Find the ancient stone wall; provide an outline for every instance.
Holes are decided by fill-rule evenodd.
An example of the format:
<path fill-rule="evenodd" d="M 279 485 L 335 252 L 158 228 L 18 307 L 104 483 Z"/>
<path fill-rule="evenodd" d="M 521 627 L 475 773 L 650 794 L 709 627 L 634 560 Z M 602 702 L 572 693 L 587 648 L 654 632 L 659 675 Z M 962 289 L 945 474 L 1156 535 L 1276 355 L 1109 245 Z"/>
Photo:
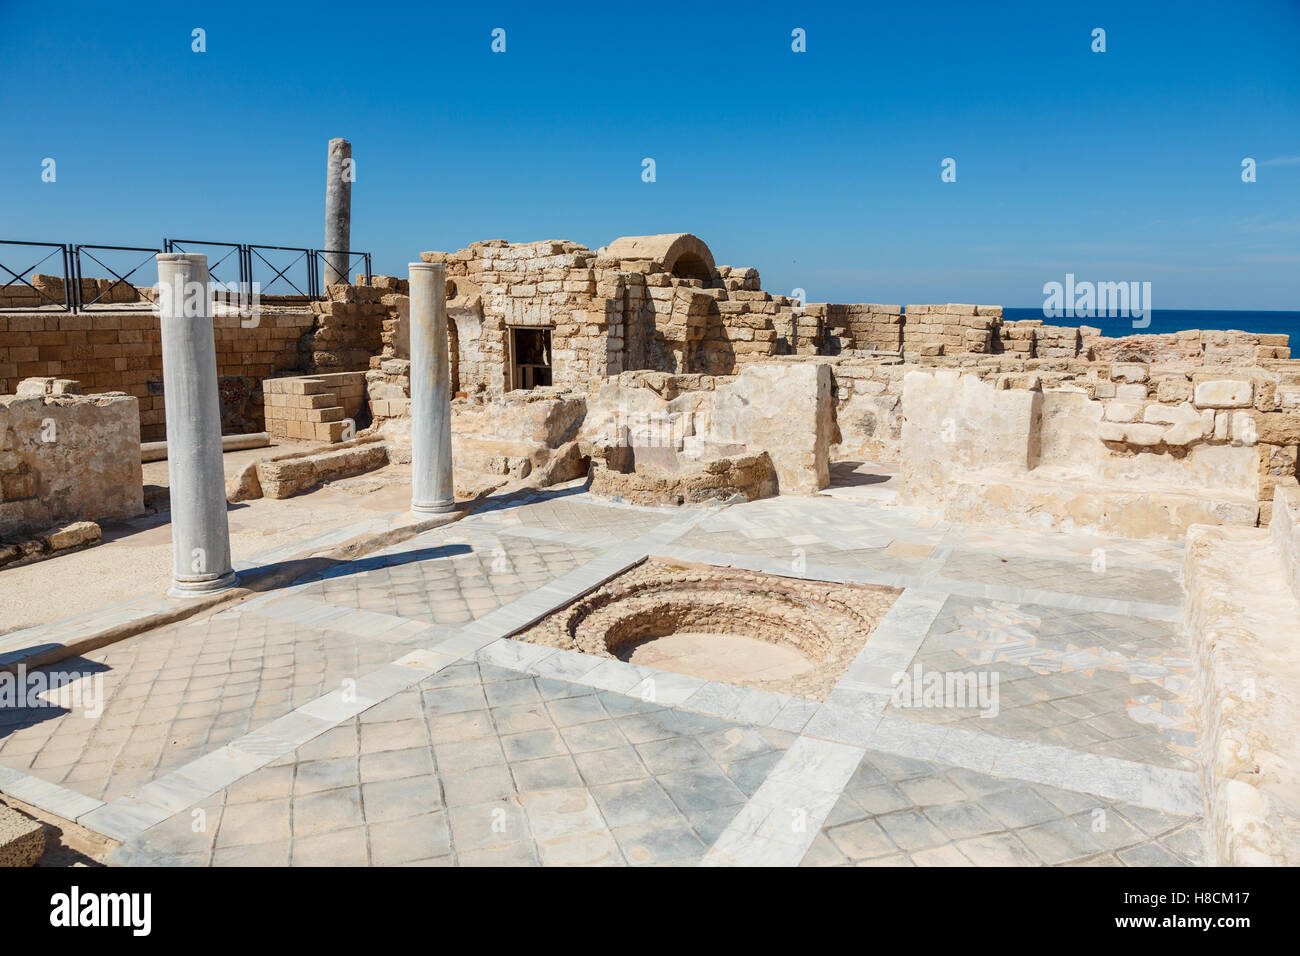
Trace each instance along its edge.
<path fill-rule="evenodd" d="M 63 522 L 132 517 L 144 511 L 138 403 L 135 398 L 117 392 L 83 397 L 75 380 L 29 379 L 17 385 L 17 395 L 0 395 L 0 536 L 9 537 L 37 532 Z"/>
<path fill-rule="evenodd" d="M 906 355 L 932 356 L 942 354 L 983 354 L 991 351 L 997 325 L 1001 322 L 1002 308 L 998 306 L 983 306 L 956 304 L 941 305 L 906 305 L 903 326 L 903 351 Z"/>
<path fill-rule="evenodd" d="M 576 243 L 560 241 L 513 244 L 498 240 L 477 243 L 453 253 L 426 252 L 422 259 L 447 265 L 449 315 L 454 348 L 453 388 L 470 396 L 497 396 L 511 387 L 511 329 L 550 329 L 552 383 L 570 388 L 589 389 L 606 376 L 641 368 L 686 373 L 732 374 L 743 363 L 788 351 L 788 337 L 795 310 L 790 299 L 761 292 L 756 270 L 714 265 L 699 252 L 703 244 L 691 237 L 632 237 L 595 252 Z M 404 359 L 400 323 L 378 359 Z M 622 254 L 641 256 L 669 255 L 669 262 L 653 258 L 619 259 Z"/>
<path fill-rule="evenodd" d="M 317 302 L 295 297 L 264 297 L 257 317 L 240 316 L 234 309 L 216 308 L 213 321 L 218 373 L 223 380 L 223 432 L 256 431 L 263 429 L 261 381 L 286 372 L 343 371 L 364 370 L 381 347 L 381 329 L 390 312 L 379 291 L 351 286 L 330 286 L 326 299 Z M 55 377 L 75 379 L 88 394 L 119 390 L 137 399 L 142 440 L 153 441 L 166 438 L 159 319 L 145 304 L 118 309 L 106 308 L 74 314 L 48 311 L 0 315 L 0 392 L 13 390 L 22 378 Z M 140 299 L 148 299 L 152 290 L 136 290 Z"/>
<path fill-rule="evenodd" d="M 1049 388 L 1038 374 L 982 376 L 973 370 L 912 370 L 905 376 L 902 460 L 905 496 L 915 504 L 943 508 L 950 520 L 1092 530 L 1134 537 L 1182 535 L 1192 523 L 1249 525 L 1268 520 L 1274 485 L 1295 470 L 1297 418 L 1276 406 L 1276 387 L 1267 373 L 1226 375 L 1218 368 L 1190 372 L 1185 399 L 1161 402 L 1144 365 L 1104 366 L 1110 380 L 1084 384 L 1059 381 Z M 1179 391 L 1167 384 L 1167 396 Z"/>

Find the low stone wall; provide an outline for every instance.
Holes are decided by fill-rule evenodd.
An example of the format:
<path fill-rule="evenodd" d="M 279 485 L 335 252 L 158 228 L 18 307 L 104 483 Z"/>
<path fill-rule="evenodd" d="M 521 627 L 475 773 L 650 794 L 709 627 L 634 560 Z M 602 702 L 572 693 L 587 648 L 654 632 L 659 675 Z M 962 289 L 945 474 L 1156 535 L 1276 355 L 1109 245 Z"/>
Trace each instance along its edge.
<path fill-rule="evenodd" d="M 385 466 L 390 462 L 388 446 L 382 442 L 372 441 L 355 444 L 332 451 L 284 457 L 259 461 L 254 464 L 258 488 L 257 493 L 244 493 L 241 498 L 265 497 L 274 499 L 290 497 L 308 492 L 329 481 L 353 476 Z M 232 490 L 228 482 L 228 499 Z"/>
<path fill-rule="evenodd" d="M 1300 718 L 1300 661 L 1295 652 L 1296 621 L 1300 618 L 1300 603 L 1287 585 L 1288 574 L 1294 581 L 1294 563 L 1285 568 L 1264 529 L 1196 526 L 1188 530 L 1184 575 L 1187 598 L 1183 616 L 1195 664 L 1203 768 L 1210 826 L 1218 865 L 1300 866 L 1300 751 L 1295 730 Z"/>
<path fill-rule="evenodd" d="M 1076 385 L 1047 390 L 1037 375 L 991 379 L 952 369 L 908 372 L 904 377 L 903 490 L 907 502 L 942 510 L 950 520 L 1097 532 L 1134 537 L 1180 537 L 1192 523 L 1255 525 L 1259 515 L 1259 451 L 1244 442 L 1204 435 L 1204 421 L 1218 423 L 1221 402 L 1249 401 L 1251 383 L 1207 379 L 1199 397 L 1204 409 L 1190 402 L 1173 405 L 1146 402 L 1147 388 L 1138 382 L 1118 385 L 1115 399 L 1096 400 Z M 1125 423 L 1107 420 L 1115 415 L 1135 420 Z"/>
<path fill-rule="evenodd" d="M 1300 487 L 1295 478 L 1290 478 L 1276 486 L 1269 529 L 1273 545 L 1279 555 L 1288 586 L 1294 596 L 1300 601 Z"/>
<path fill-rule="evenodd" d="M 700 375 L 673 376 L 650 372 L 627 373 L 608 382 L 587 399 L 587 412 L 579 437 L 598 448 L 632 444 L 643 448 L 664 447 L 674 452 L 694 450 L 704 459 L 766 452 L 776 472 L 779 494 L 812 494 L 829 483 L 830 448 L 834 433 L 831 368 L 826 362 L 805 361 L 750 363 L 735 378 Z"/>
<path fill-rule="evenodd" d="M 908 356 L 934 356 L 942 354 L 991 352 L 996 328 L 1001 322 L 1002 306 L 951 304 L 944 305 L 906 305 L 903 327 L 903 353 Z"/>
<path fill-rule="evenodd" d="M 12 280 L 0 288 L 0 309 L 35 309 L 63 303 L 65 299 L 65 283 L 62 276 L 35 273 L 29 276 L 30 286 L 21 282 Z M 81 301 L 102 304 L 122 304 L 143 301 L 142 290 L 128 283 L 108 278 L 83 278 L 80 283 Z"/>
<path fill-rule="evenodd" d="M 393 306 L 385 299 L 386 287 L 329 286 L 325 298 L 316 302 L 303 297 L 265 296 L 256 317 L 242 317 L 233 309 L 217 308 L 213 321 L 218 373 L 230 390 L 223 407 L 224 430 L 264 431 L 261 381 L 289 371 L 320 372 L 365 370 L 381 348 L 381 332 Z M 52 312 L 0 314 L 0 393 L 14 390 L 19 380 L 33 376 L 77 379 L 87 394 L 119 390 L 137 399 L 143 441 L 166 439 L 159 318 L 146 303 L 153 290 L 135 289 L 105 302 L 140 301 L 135 307 L 101 308 L 77 314 Z"/>
<path fill-rule="evenodd" d="M 592 454 L 590 491 L 598 496 L 635 505 L 693 505 L 752 501 L 774 496 L 777 492 L 777 478 L 770 456 L 765 452 L 720 457 L 700 463 L 698 468 L 665 470 L 653 467 L 617 468 Z"/>
<path fill-rule="evenodd" d="M 135 398 L 117 393 L 80 396 L 76 381 L 36 379 L 19 383 L 17 395 L 0 395 L 0 537 L 19 537 L 46 530 L 55 525 L 84 520 L 96 521 L 135 516 L 144 512 L 138 405 Z"/>

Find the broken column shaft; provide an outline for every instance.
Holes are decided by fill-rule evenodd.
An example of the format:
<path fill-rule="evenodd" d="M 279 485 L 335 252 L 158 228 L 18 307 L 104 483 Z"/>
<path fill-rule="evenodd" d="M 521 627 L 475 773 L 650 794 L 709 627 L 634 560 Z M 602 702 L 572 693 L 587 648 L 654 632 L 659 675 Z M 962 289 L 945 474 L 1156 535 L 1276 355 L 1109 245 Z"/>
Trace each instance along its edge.
<path fill-rule="evenodd" d="M 351 160 L 352 153 L 350 141 L 340 138 L 329 140 L 327 164 L 326 217 L 324 243 L 324 270 L 323 277 L 326 284 L 348 283 L 350 238 L 350 192 L 353 175 Z"/>
<path fill-rule="evenodd" d="M 234 585 L 227 516 L 211 294 L 206 256 L 191 254 L 158 254 L 159 299 L 173 553 L 173 583 L 168 593 L 179 598 L 222 591 Z"/>
<path fill-rule="evenodd" d="M 418 514 L 444 513 L 454 509 L 451 433 L 448 333 L 445 299 L 445 267 L 441 264 L 418 262 L 409 265 L 410 337 L 410 408 L 412 451 L 412 511 Z"/>

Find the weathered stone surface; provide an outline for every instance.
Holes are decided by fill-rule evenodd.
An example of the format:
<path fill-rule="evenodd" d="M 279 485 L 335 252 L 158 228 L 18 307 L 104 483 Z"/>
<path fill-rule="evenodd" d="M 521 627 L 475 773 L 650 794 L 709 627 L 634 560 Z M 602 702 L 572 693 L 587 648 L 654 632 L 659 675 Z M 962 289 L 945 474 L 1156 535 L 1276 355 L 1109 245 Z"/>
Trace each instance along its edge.
<path fill-rule="evenodd" d="M 254 461 L 246 464 L 229 476 L 226 482 L 226 495 L 228 503 L 235 503 L 262 498 L 263 495 L 258 474 L 258 468 L 259 462 Z"/>
<path fill-rule="evenodd" d="M 0 803 L 0 867 L 33 867 L 45 851 L 44 827 L 38 822 Z"/>
<path fill-rule="evenodd" d="M 1158 445 L 1162 441 L 1165 431 L 1164 426 L 1144 423 L 1133 423 L 1127 425 L 1125 429 L 1125 441 L 1129 444 L 1145 447 Z"/>
<path fill-rule="evenodd" d="M 1300 617 L 1300 603 L 1288 584 L 1278 552 L 1269 546 L 1269 534 L 1261 529 L 1195 527 L 1188 531 L 1184 575 L 1188 595 L 1183 622 L 1192 641 L 1201 711 L 1201 742 L 1213 840 L 1219 865 L 1300 865 L 1300 755 L 1295 728 L 1300 715 L 1295 688 L 1300 686 L 1300 665 L 1294 652 L 1295 621 Z M 1273 508 L 1274 522 L 1290 508 Z M 1294 512 L 1279 523 L 1293 524 Z"/>
<path fill-rule="evenodd" d="M 53 393 L 54 380 L 29 380 L 30 397 L 0 396 L 0 536 L 11 537 L 34 533 L 54 525 L 77 521 L 133 517 L 143 511 L 139 413 L 135 398 L 115 393 L 86 396 Z"/>
<path fill-rule="evenodd" d="M 1158 424 L 1180 424 L 1195 423 L 1199 432 L 1201 413 L 1191 404 L 1186 402 L 1175 406 L 1159 404 L 1153 404 L 1146 406 L 1143 415 L 1143 421 Z"/>
<path fill-rule="evenodd" d="M 1196 383 L 1194 403 L 1199 407 L 1228 408 L 1249 406 L 1253 399 L 1253 386 L 1249 380 L 1232 380 L 1225 379 L 1204 381 Z"/>
<path fill-rule="evenodd" d="M 833 433 L 832 378 L 830 366 L 822 363 L 756 363 L 746 366 L 730 387 L 716 391 L 708 435 L 719 442 L 736 442 L 750 449 L 766 449 L 775 467 L 781 494 L 813 493 L 829 484 L 829 453 Z"/>
<path fill-rule="evenodd" d="M 257 477 L 264 496 L 270 498 L 286 498 L 312 490 L 327 481 L 356 475 L 388 464 L 387 446 L 379 442 L 369 442 L 338 450 L 284 459 L 260 461 L 256 463 Z"/>

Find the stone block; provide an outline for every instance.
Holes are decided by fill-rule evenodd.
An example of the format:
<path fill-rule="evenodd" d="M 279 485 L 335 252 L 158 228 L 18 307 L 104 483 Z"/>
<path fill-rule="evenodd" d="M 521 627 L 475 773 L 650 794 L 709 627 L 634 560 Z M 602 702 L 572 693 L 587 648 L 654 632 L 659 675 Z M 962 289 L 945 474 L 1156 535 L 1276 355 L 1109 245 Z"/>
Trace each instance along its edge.
<path fill-rule="evenodd" d="M 5 805 L 0 804 L 0 867 L 33 867 L 45 851 L 44 827 L 38 822 Z"/>
<path fill-rule="evenodd" d="M 1149 376 L 1149 368 L 1145 365 L 1136 363 L 1114 364 L 1111 369 L 1111 378 L 1117 382 L 1142 383 L 1147 381 Z"/>
<path fill-rule="evenodd" d="M 1125 443 L 1137 446 L 1146 447 L 1159 445 L 1163 440 L 1166 429 L 1159 425 L 1144 423 L 1133 423 L 1125 426 Z"/>
<path fill-rule="evenodd" d="M 1123 384 L 1116 387 L 1116 398 L 1123 402 L 1144 402 L 1147 398 L 1147 389 L 1145 385 L 1139 384 Z"/>
<path fill-rule="evenodd" d="M 1204 408 L 1226 408 L 1245 407 L 1252 404 L 1254 392 L 1252 382 L 1248 380 L 1223 379 L 1203 381 L 1196 384 L 1194 401 L 1197 406 Z"/>
<path fill-rule="evenodd" d="M 1145 422 L 1165 425 L 1195 423 L 1199 432 L 1201 421 L 1201 413 L 1189 403 L 1178 405 L 1151 404 L 1146 407 L 1142 416 Z"/>
<path fill-rule="evenodd" d="M 1135 422 L 1142 416 L 1142 406 L 1134 403 L 1116 401 L 1107 403 L 1105 409 L 1105 417 L 1107 421 L 1116 422 Z"/>

